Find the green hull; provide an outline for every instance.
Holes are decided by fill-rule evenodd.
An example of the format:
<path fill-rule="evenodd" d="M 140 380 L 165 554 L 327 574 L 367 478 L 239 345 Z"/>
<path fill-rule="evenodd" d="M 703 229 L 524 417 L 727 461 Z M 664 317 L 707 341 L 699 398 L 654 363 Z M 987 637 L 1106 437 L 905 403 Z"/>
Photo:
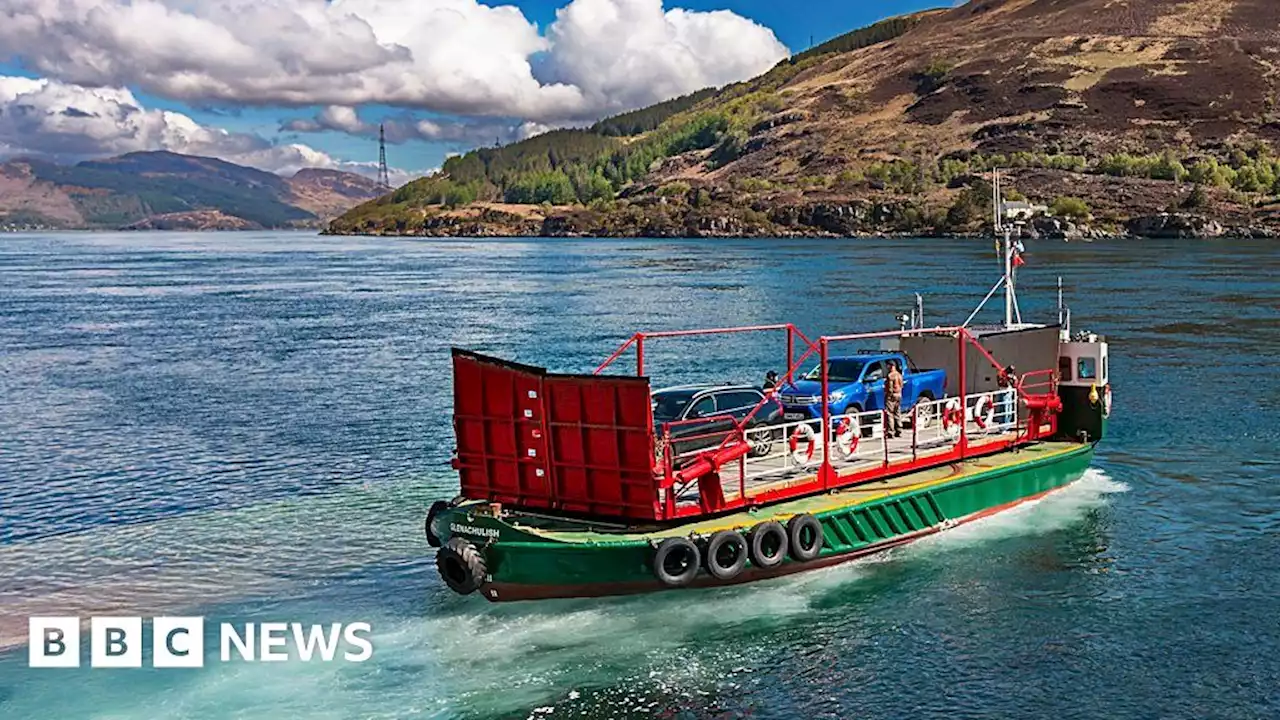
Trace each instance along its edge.
<path fill-rule="evenodd" d="M 740 583 L 836 564 L 884 550 L 1039 497 L 1076 480 L 1085 472 L 1093 456 L 1093 444 L 1046 442 L 950 466 L 926 469 L 895 478 L 739 513 L 662 528 L 625 530 L 501 513 L 495 518 L 484 502 L 464 502 L 437 515 L 431 526 L 444 543 L 457 536 L 471 542 L 483 558 L 485 574 L 478 591 L 491 601 L 629 594 L 671 589 L 657 580 L 651 567 L 657 542 L 669 537 L 705 538 L 720 530 L 746 531 L 767 519 L 785 522 L 795 515 L 812 514 L 821 524 L 824 542 L 818 557 L 802 563 L 789 558 L 776 568 L 756 568 L 749 564 L 731 580 L 718 580 L 703 569 L 687 587 Z"/>

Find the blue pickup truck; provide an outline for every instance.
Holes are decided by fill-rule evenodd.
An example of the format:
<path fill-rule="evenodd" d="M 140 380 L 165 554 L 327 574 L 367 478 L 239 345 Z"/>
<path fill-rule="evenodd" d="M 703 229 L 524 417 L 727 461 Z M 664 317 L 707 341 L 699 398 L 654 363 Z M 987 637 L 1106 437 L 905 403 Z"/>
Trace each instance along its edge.
<path fill-rule="evenodd" d="M 945 370 L 921 370 L 902 352 L 864 352 L 856 355 L 832 357 L 828 359 L 828 402 L 832 416 L 884 409 L 884 379 L 888 371 L 888 361 L 896 360 L 904 379 L 901 410 L 908 413 L 918 400 L 935 400 L 945 397 L 947 380 Z M 782 386 L 779 391 L 786 421 L 821 418 L 822 413 L 821 399 L 822 389 L 821 366 L 817 365 L 796 382 Z"/>

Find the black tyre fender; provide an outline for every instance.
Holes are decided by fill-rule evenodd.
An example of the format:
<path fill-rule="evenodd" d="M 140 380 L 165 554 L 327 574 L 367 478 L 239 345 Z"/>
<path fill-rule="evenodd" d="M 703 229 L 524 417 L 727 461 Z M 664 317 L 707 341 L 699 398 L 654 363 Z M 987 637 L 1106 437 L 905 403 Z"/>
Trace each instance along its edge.
<path fill-rule="evenodd" d="M 428 543 L 432 547 L 441 547 L 442 541 L 433 529 L 433 523 L 440 512 L 447 510 L 450 506 L 448 502 L 440 500 L 433 503 L 427 513 L 424 524 L 425 533 Z"/>
<path fill-rule="evenodd" d="M 652 570 L 656 578 L 668 587 L 679 587 L 689 584 L 697 576 L 701 563 L 701 554 L 697 546 L 687 538 L 675 537 L 665 539 L 658 544 L 655 550 L 652 563 Z"/>
<path fill-rule="evenodd" d="M 485 582 L 487 575 L 487 564 L 481 551 L 470 541 L 461 537 L 453 537 L 437 553 L 436 560 L 437 568 L 442 578 L 451 589 L 460 594 L 465 595 L 475 591 Z"/>
<path fill-rule="evenodd" d="M 804 562 L 812 560 L 818 556 L 823 546 L 824 541 L 822 525 L 814 516 L 807 514 L 793 516 L 788 522 L 787 527 L 790 554 L 793 559 L 800 562 Z"/>
<path fill-rule="evenodd" d="M 750 560 L 753 566 L 762 569 L 775 567 L 781 564 L 787 556 L 789 547 L 789 537 L 786 529 L 778 521 L 767 521 L 758 524 L 751 529 L 747 536 L 747 542 Z"/>
<path fill-rule="evenodd" d="M 706 544 L 704 555 L 704 564 L 709 574 L 720 580 L 728 580 L 739 574 L 745 567 L 748 557 L 748 547 L 746 541 L 739 532 L 732 530 L 722 530 L 713 534 Z"/>

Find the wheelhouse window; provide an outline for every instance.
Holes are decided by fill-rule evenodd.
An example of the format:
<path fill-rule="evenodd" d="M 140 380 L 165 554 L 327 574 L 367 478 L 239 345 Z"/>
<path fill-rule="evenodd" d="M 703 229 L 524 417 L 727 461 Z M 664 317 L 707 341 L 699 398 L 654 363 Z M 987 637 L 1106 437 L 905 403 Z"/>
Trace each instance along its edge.
<path fill-rule="evenodd" d="M 1097 375 L 1097 363 L 1096 359 L 1088 357 L 1082 357 L 1078 359 L 1077 368 L 1077 377 L 1081 380 L 1087 380 L 1096 379 Z"/>
<path fill-rule="evenodd" d="M 1059 358 L 1058 369 L 1060 382 L 1069 382 L 1073 381 L 1073 373 L 1072 358 L 1063 356 Z"/>

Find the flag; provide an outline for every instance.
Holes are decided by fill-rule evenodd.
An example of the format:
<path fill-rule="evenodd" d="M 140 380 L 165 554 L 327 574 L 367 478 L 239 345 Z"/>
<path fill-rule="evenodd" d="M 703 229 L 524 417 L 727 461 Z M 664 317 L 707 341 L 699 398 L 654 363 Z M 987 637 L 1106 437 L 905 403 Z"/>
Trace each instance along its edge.
<path fill-rule="evenodd" d="M 1012 265 L 1014 268 L 1019 267 L 1025 264 L 1025 260 L 1022 258 L 1022 254 L 1025 250 L 1025 247 L 1021 241 L 1022 240 L 1016 240 L 1013 247 Z"/>

